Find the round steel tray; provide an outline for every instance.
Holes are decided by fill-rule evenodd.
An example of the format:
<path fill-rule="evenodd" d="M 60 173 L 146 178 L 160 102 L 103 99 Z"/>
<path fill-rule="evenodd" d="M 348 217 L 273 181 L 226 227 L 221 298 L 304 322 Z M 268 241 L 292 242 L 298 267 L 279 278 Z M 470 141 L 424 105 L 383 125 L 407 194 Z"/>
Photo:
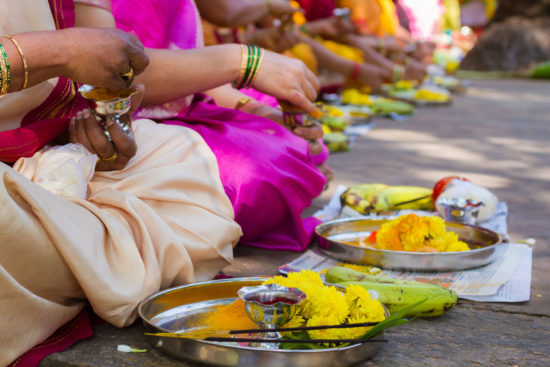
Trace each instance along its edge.
<path fill-rule="evenodd" d="M 150 342 L 160 350 L 176 358 L 217 366 L 230 366 L 311 367 L 347 366 L 366 360 L 375 354 L 381 343 L 368 343 L 351 345 L 346 347 L 315 350 L 273 350 L 244 346 L 235 343 L 219 342 L 152 336 L 147 336 Z M 142 302 L 137 310 L 148 332 L 177 332 L 187 329 L 192 325 L 196 326 L 196 320 L 207 313 L 211 312 L 219 305 L 232 303 L 237 297 L 237 291 L 242 287 L 260 285 L 266 278 L 235 278 L 193 284 L 170 289 L 155 294 Z"/>
<path fill-rule="evenodd" d="M 373 230 L 378 230 L 380 226 L 389 220 L 375 220 L 359 218 L 349 218 L 329 221 L 316 226 L 316 232 L 321 250 L 326 254 L 336 259 L 343 261 L 376 266 L 386 269 L 417 271 L 456 271 L 483 266 L 493 261 L 497 255 L 496 250 L 501 241 L 500 235 L 494 232 L 478 226 L 450 222 L 446 222 L 447 230 L 457 233 L 462 241 L 467 242 L 472 250 L 459 252 L 432 253 L 383 250 L 360 247 L 343 243 L 342 241 L 368 236 Z"/>

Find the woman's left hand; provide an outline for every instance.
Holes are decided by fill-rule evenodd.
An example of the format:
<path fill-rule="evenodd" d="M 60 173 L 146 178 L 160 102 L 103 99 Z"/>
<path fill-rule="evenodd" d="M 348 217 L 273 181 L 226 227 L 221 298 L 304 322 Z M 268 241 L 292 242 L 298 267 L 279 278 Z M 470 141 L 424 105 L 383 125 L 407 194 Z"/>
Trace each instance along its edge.
<path fill-rule="evenodd" d="M 137 152 L 137 145 L 131 127 L 131 116 L 140 104 L 143 96 L 143 86 L 139 84 L 138 88 L 139 92 L 132 97 L 132 107 L 128 113 L 120 117 L 121 121 L 128 125 L 130 132 L 128 135 L 118 123 L 111 119 L 106 122 L 107 128 L 112 141 L 108 140 L 103 129 L 98 123 L 96 116 L 91 110 L 87 109 L 80 111 L 71 120 L 69 126 L 69 134 L 71 143 L 78 143 L 84 146 L 92 153 L 97 154 L 99 158 L 96 167 L 96 171 L 106 171 L 123 169 L 129 161 Z"/>

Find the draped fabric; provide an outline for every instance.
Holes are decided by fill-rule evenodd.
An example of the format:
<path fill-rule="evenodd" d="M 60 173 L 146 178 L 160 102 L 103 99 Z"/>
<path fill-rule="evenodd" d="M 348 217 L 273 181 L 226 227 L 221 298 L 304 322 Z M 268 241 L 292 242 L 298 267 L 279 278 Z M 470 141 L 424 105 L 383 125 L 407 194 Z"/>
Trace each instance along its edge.
<path fill-rule="evenodd" d="M 216 156 L 224 189 L 231 201 L 235 212 L 235 220 L 241 225 L 243 232 L 241 244 L 273 249 L 302 251 L 307 247 L 311 239 L 316 220 L 302 220 L 301 214 L 321 192 L 325 184 L 325 178 L 317 168 L 310 154 L 307 142 L 271 120 L 218 106 L 203 96 L 197 94 L 187 108 L 167 110 L 166 105 L 174 107 L 173 103 L 146 109 L 139 114 L 166 124 L 185 126 L 198 132 L 205 140 Z M 147 0 L 139 1 L 113 0 L 112 7 L 118 27 L 137 36 L 147 47 L 191 49 L 202 45 L 201 26 L 195 4 L 190 0 L 171 1 Z"/>

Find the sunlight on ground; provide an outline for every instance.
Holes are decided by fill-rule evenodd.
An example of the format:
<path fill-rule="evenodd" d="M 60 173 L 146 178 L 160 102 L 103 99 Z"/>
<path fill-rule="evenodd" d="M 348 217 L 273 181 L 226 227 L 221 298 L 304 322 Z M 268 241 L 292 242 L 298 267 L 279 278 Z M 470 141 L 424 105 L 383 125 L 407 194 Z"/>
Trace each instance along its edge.
<path fill-rule="evenodd" d="M 413 131 L 394 129 L 375 129 L 369 134 L 369 138 L 376 140 L 401 143 L 404 142 L 416 142 L 420 141 L 425 142 L 438 142 L 441 140 L 431 134 Z"/>
<path fill-rule="evenodd" d="M 473 97 L 477 99 L 484 99 L 496 101 L 511 102 L 527 101 L 527 99 L 529 103 L 548 103 L 548 99 L 547 96 L 538 94 L 530 93 L 526 93 L 522 92 L 515 95 L 508 92 L 502 92 L 492 89 L 470 88 L 467 94 L 469 97 Z"/>
<path fill-rule="evenodd" d="M 548 142 L 544 142 L 536 141 L 528 139 L 520 139 L 509 137 L 487 137 L 486 140 L 490 143 L 497 145 L 502 145 L 509 149 L 520 152 L 526 153 L 530 153 L 541 154 L 550 153 L 550 146 Z"/>
<path fill-rule="evenodd" d="M 467 178 L 474 183 L 478 185 L 491 189 L 508 187 L 511 183 L 510 179 L 499 176 L 494 175 L 477 173 L 469 171 L 454 171 L 434 170 L 422 169 L 422 178 L 427 178 L 432 179 L 434 183 L 438 180 L 444 177 L 449 176 L 457 176 Z"/>

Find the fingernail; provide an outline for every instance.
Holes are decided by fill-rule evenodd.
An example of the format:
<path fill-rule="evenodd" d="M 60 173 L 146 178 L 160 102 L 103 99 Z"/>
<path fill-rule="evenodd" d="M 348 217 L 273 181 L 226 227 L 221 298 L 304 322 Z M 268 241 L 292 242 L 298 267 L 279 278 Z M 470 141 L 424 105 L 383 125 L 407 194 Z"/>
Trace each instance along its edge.
<path fill-rule="evenodd" d="M 115 121 L 113 118 L 107 118 L 106 121 L 107 128 L 108 128 L 112 127 Z"/>
<path fill-rule="evenodd" d="M 83 118 L 88 119 L 90 116 L 90 111 L 87 109 L 85 109 L 84 111 L 83 109 L 82 116 L 83 114 Z"/>
<path fill-rule="evenodd" d="M 79 120 L 82 119 L 82 112 L 80 111 L 78 111 L 75 118 Z"/>
<path fill-rule="evenodd" d="M 70 124 L 73 125 L 75 124 L 75 117 L 72 117 L 70 120 Z"/>

